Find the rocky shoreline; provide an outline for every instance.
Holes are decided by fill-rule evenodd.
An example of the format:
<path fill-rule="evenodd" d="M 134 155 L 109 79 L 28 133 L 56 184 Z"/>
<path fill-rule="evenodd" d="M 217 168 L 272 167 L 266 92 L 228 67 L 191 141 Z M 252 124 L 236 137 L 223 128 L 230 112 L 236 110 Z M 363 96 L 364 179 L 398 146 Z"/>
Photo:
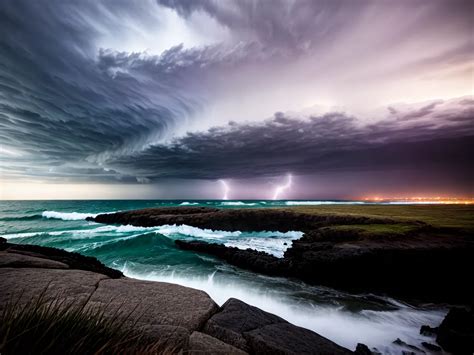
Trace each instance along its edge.
<path fill-rule="evenodd" d="M 232 298 L 219 307 L 205 292 L 169 283 L 144 281 L 124 277 L 119 271 L 108 268 L 95 259 L 53 248 L 30 245 L 20 245 L 7 243 L 5 239 L 0 238 L 0 312 L 13 300 L 19 306 L 42 294 L 45 302 L 59 301 L 67 307 L 98 307 L 104 310 L 104 317 L 123 317 L 131 330 L 146 334 L 146 338 L 151 341 L 165 341 L 173 353 L 196 354 L 297 354 L 301 353 L 322 354 L 349 354 L 354 353 L 311 331 L 291 324 L 279 317 Z"/>
<path fill-rule="evenodd" d="M 231 264 L 257 272 L 269 275 L 296 278 L 311 284 L 324 285 L 353 292 L 375 292 L 415 302 L 441 302 L 465 304 L 474 298 L 474 293 L 466 275 L 466 271 L 474 269 L 474 238 L 462 230 L 437 228 L 420 221 L 411 221 L 407 233 L 368 232 L 361 227 L 373 225 L 396 225 L 401 222 L 392 219 L 349 215 L 314 215 L 277 209 L 220 209 L 200 207 L 155 208 L 98 215 L 89 219 L 96 222 L 150 227 L 168 224 L 185 224 L 196 227 L 232 231 L 304 231 L 304 236 L 287 249 L 282 259 L 250 249 L 244 250 L 196 241 L 175 241 L 179 248 L 210 254 L 223 259 Z"/>

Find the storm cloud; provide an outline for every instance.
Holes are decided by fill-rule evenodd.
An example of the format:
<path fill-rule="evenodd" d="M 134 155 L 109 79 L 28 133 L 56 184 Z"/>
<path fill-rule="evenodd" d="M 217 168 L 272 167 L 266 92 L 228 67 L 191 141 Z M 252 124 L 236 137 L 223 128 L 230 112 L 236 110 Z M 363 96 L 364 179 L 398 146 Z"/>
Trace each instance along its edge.
<path fill-rule="evenodd" d="M 199 133 L 191 133 L 168 144 L 152 146 L 136 155 L 107 163 L 123 171 L 131 171 L 145 175 L 150 179 L 163 177 L 170 178 L 196 178 L 207 179 L 230 178 L 251 178 L 255 176 L 276 176 L 290 172 L 302 175 L 311 173 L 417 169 L 429 169 L 433 172 L 455 169 L 472 174 L 473 170 L 470 161 L 474 145 L 474 104 L 467 99 L 445 101 L 437 101 L 410 111 L 390 110 L 391 114 L 383 120 L 372 124 L 360 126 L 358 119 L 341 113 L 331 113 L 320 116 L 293 118 L 278 112 L 273 118 L 257 124 L 253 123 L 242 124 L 234 123 Z"/>
<path fill-rule="evenodd" d="M 288 172 L 309 176 L 317 173 L 425 170 L 427 176 L 449 171 L 472 176 L 469 154 L 472 150 L 473 124 L 473 102 L 472 93 L 472 53 L 472 3 L 467 1 L 399 2 L 350 1 L 207 1 L 153 0 L 135 1 L 47 1 L 5 0 L 0 6 L 0 157 L 1 179 L 53 182 L 158 183 L 163 179 L 232 179 L 271 178 Z"/>

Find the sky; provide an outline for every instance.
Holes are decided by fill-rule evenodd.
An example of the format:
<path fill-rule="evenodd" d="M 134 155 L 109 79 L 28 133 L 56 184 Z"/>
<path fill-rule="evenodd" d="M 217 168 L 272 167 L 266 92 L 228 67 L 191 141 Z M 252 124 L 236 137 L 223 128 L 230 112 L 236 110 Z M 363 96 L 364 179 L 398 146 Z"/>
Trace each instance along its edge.
<path fill-rule="evenodd" d="M 338 199 L 377 196 L 447 196 L 474 197 L 474 24 L 474 2 L 456 0 L 351 0 L 149 0 L 133 1 L 117 0 L 49 1 L 3 0 L 0 6 L 0 199 L 157 198 L 175 199 L 223 198 L 223 179 L 231 199 L 272 198 L 279 186 L 285 186 L 291 173 L 293 183 L 278 196 L 287 199 Z"/>

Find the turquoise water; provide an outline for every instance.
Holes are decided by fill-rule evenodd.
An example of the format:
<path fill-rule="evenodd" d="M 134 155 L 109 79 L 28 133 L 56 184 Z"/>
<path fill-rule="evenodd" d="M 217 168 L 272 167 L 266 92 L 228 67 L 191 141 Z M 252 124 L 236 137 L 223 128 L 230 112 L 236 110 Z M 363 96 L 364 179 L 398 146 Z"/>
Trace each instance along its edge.
<path fill-rule="evenodd" d="M 393 299 L 368 295 L 353 295 L 322 287 L 311 286 L 295 280 L 263 276 L 231 266 L 213 257 L 177 249 L 174 244 L 175 239 L 199 240 L 264 251 L 280 258 L 292 241 L 301 237 L 302 233 L 298 231 L 283 233 L 278 231 L 256 232 L 235 232 L 206 230 L 183 225 L 162 226 L 149 228 L 115 225 L 103 225 L 84 220 L 88 216 L 104 213 L 150 207 L 190 205 L 226 208 L 261 208 L 305 204 L 341 203 L 346 204 L 364 202 L 338 201 L 131 201 L 0 201 L 0 235 L 13 243 L 35 244 L 60 248 L 96 257 L 109 266 L 123 271 L 126 276 L 147 280 L 171 282 L 204 290 L 220 305 L 232 296 L 281 316 L 294 324 L 313 330 L 352 350 L 359 341 L 387 353 L 401 353 L 392 343 L 397 337 L 414 345 L 431 340 L 418 334 L 421 324 L 439 324 L 446 311 L 443 307 L 416 308 Z"/>

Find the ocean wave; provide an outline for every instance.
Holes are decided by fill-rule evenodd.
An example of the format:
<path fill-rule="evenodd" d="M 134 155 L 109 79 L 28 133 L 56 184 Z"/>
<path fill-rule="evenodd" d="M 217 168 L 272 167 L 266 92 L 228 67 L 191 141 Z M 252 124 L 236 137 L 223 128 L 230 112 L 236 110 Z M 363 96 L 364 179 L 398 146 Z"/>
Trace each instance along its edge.
<path fill-rule="evenodd" d="M 303 205 L 301 206 L 310 205 L 335 205 L 333 204 L 340 205 L 350 205 L 359 204 L 363 204 L 366 202 L 360 201 L 287 201 L 286 200 L 285 205 L 292 206 L 296 206 Z"/>
<path fill-rule="evenodd" d="M 203 229 L 186 225 L 165 225 L 156 228 L 155 232 L 168 237 L 179 239 L 183 236 L 189 238 L 206 241 L 216 242 L 231 247 L 236 247 L 240 249 L 251 249 L 265 252 L 276 257 L 281 258 L 284 256 L 284 252 L 292 245 L 292 241 L 301 238 L 304 232 L 296 231 L 283 232 L 273 231 L 250 232 L 232 231 L 234 232 L 218 230 Z"/>
<path fill-rule="evenodd" d="M 185 201 L 179 204 L 181 206 L 198 205 L 200 203 L 195 202 L 191 202 Z"/>
<path fill-rule="evenodd" d="M 221 202 L 220 205 L 225 206 L 254 206 L 258 204 L 256 203 L 247 203 L 240 201 L 227 201 L 225 202 Z"/>
<path fill-rule="evenodd" d="M 68 221 L 79 220 L 84 220 L 89 217 L 94 218 L 100 214 L 106 214 L 115 213 L 119 211 L 108 212 L 92 213 L 66 212 L 48 211 L 43 211 L 42 216 L 43 218 L 54 219 L 59 219 Z"/>
<path fill-rule="evenodd" d="M 193 237 L 207 239 L 218 239 L 228 237 L 236 237 L 240 236 L 242 232 L 238 231 L 231 232 L 227 231 L 216 230 L 208 229 L 202 229 L 197 227 L 193 227 L 188 225 L 178 225 L 164 225 L 157 228 L 156 232 L 166 236 L 170 236 L 178 234 Z"/>
<path fill-rule="evenodd" d="M 88 217 L 95 217 L 99 214 L 84 213 L 72 212 L 65 212 L 49 211 L 45 211 L 42 213 L 42 217 L 50 219 L 72 220 L 84 220 Z"/>
<path fill-rule="evenodd" d="M 24 221 L 40 219 L 42 218 L 42 215 L 37 215 L 37 214 L 35 215 L 30 215 L 16 216 L 4 217 L 0 218 L 1 221 Z"/>

